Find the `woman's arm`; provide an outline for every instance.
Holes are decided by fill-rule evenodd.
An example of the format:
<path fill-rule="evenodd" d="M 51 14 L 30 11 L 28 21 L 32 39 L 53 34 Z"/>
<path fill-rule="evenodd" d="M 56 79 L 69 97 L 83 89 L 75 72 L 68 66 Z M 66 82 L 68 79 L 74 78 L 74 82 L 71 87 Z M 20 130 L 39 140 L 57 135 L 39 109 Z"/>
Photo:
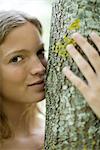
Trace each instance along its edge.
<path fill-rule="evenodd" d="M 86 100 L 96 115 L 100 118 L 100 56 L 98 52 L 91 46 L 85 38 L 78 33 L 74 33 L 72 37 L 81 48 L 84 52 L 88 58 L 89 60 L 96 72 L 95 73 L 89 64 L 81 55 L 75 48 L 73 45 L 69 45 L 68 44 L 67 49 L 69 53 L 76 63 L 85 77 L 88 83 L 87 85 L 82 79 L 81 79 L 74 74 L 70 69 L 65 67 L 63 70 L 63 71 L 66 76 L 80 91 L 83 95 Z M 92 32 L 90 36 L 92 40 L 95 44 L 99 51 L 100 53 L 100 37 L 94 32 Z"/>

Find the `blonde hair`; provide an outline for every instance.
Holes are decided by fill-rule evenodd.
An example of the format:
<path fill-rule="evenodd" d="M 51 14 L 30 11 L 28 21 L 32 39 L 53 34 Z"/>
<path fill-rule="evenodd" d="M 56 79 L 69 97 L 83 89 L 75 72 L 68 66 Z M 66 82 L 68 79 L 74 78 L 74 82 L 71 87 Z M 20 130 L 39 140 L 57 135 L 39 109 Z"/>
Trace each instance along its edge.
<path fill-rule="evenodd" d="M 31 17 L 31 16 L 19 11 L 9 10 L 11 11 L 0 11 L 0 44 L 2 44 L 9 33 L 10 32 L 15 28 L 24 24 L 28 21 L 29 22 L 36 26 L 41 36 L 42 34 L 42 26 L 40 22 L 37 18 Z M 12 137 L 12 130 L 10 126 L 9 122 L 6 115 L 3 111 L 2 105 L 2 101 L 0 99 L 0 141 L 2 141 L 11 137 Z"/>

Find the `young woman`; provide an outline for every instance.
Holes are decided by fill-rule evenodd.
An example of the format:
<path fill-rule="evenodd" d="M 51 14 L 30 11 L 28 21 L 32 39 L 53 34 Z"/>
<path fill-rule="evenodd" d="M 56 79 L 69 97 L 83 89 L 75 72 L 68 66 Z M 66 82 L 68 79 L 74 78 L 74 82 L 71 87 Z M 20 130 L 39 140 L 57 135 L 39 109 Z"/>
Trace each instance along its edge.
<path fill-rule="evenodd" d="M 42 28 L 41 24 L 38 20 L 20 12 L 16 11 L 2 11 L 0 14 L 0 145 L 2 150 L 41 150 L 43 146 L 44 142 L 45 122 L 45 117 L 41 113 L 41 111 L 38 106 L 38 102 L 42 101 L 45 97 L 45 79 L 46 61 L 44 55 L 44 45 L 42 41 Z M 71 44 L 68 48 L 69 52 L 87 79 L 89 84 L 87 85 L 80 79 L 74 75 L 71 71 L 65 68 L 63 70 L 65 74 L 79 89 L 85 97 L 90 106 L 96 114 L 96 115 L 100 117 L 100 99 L 99 101 L 100 93 L 100 56 L 96 51 L 80 34 L 76 33 L 73 38 L 80 46 L 84 51 L 90 60 L 94 67 L 97 73 L 94 73 L 90 66 L 85 61 L 79 54 L 75 48 Z M 92 32 L 91 37 L 100 51 L 100 37 L 96 34 Z"/>
<path fill-rule="evenodd" d="M 44 45 L 42 41 L 42 27 L 40 22 L 35 18 L 31 18 L 31 17 L 16 11 L 4 11 L 0 13 L 0 120 L 0 139 L 2 150 L 18 150 L 18 149 L 22 150 L 26 149 L 27 150 L 37 150 L 42 149 L 44 140 L 45 118 L 41 116 L 40 111 L 36 103 L 44 99 L 44 78 L 46 65 L 46 61 L 44 57 Z"/>

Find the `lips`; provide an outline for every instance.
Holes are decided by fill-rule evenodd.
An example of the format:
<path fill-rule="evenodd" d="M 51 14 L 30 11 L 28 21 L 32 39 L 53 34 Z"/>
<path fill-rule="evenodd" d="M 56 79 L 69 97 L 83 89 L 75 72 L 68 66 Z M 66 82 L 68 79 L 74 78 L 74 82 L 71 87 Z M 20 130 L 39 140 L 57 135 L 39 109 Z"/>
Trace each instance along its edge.
<path fill-rule="evenodd" d="M 44 83 L 44 80 L 40 80 L 34 83 L 29 84 L 28 86 L 38 85 Z"/>

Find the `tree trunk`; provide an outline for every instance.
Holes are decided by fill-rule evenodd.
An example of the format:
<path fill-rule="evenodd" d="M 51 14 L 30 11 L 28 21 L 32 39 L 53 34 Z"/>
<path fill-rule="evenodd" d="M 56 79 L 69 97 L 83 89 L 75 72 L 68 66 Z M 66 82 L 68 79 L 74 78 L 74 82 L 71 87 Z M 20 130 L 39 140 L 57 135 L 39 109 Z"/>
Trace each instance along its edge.
<path fill-rule="evenodd" d="M 53 3 L 52 8 L 51 30 L 50 43 L 49 54 L 47 72 L 47 76 L 46 99 L 46 124 L 45 147 L 46 150 L 100 150 L 100 120 L 96 116 L 88 105 L 84 98 L 78 90 L 78 89 L 73 86 L 70 81 L 66 79 L 62 73 L 62 68 L 65 66 L 70 66 L 74 73 L 76 74 L 86 82 L 86 81 L 82 74 L 71 57 L 67 54 L 66 47 L 69 43 L 73 43 L 78 49 L 82 53 L 79 48 L 71 38 L 72 33 L 76 32 L 76 31 L 80 32 L 83 36 L 87 37 L 88 41 L 94 46 L 93 42 L 89 38 L 89 34 L 92 30 L 96 31 L 100 36 L 100 0 L 57 0 Z M 84 56 L 88 60 L 88 59 Z"/>

